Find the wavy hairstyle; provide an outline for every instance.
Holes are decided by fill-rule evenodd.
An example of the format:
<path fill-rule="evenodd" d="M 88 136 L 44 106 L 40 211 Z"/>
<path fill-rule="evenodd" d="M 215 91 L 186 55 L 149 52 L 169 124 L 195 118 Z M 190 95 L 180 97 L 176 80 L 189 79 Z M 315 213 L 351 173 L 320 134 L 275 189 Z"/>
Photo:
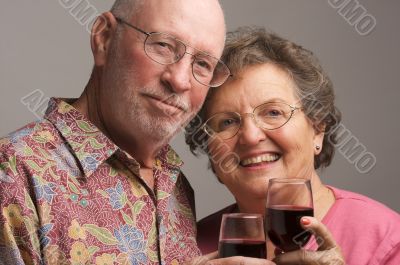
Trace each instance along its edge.
<path fill-rule="evenodd" d="M 267 32 L 265 29 L 257 27 L 244 27 L 227 34 L 226 45 L 221 59 L 226 63 L 232 72 L 233 76 L 244 68 L 251 66 L 269 63 L 277 66 L 286 71 L 297 87 L 295 92 L 300 100 L 301 106 L 304 112 L 312 123 L 316 130 L 325 132 L 322 149 L 320 153 L 314 157 L 314 168 L 316 169 L 329 166 L 334 156 L 335 146 L 337 142 L 337 130 L 333 129 L 341 122 L 341 114 L 334 102 L 335 97 L 333 89 L 333 85 L 331 81 L 312 52 L 300 46 L 273 33 Z M 201 123 L 205 121 L 208 117 L 205 117 L 208 100 L 213 96 L 213 89 L 211 88 L 207 96 L 204 104 L 197 117 L 190 122 L 186 128 L 186 132 L 185 137 L 192 153 L 198 155 L 200 151 L 207 152 L 207 145 L 208 137 L 205 133 L 201 133 L 199 129 Z"/>

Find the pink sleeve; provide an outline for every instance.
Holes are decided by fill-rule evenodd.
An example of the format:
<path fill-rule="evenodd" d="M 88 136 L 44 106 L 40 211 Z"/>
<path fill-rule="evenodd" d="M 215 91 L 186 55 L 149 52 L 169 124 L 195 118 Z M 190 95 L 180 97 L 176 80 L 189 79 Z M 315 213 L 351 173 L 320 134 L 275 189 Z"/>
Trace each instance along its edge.
<path fill-rule="evenodd" d="M 351 192 L 333 188 L 331 189 L 335 191 L 336 202 L 324 218 L 323 222 L 332 233 L 336 241 L 341 246 L 347 265 L 400 265 L 400 215 L 384 205 L 365 196 Z"/>
<path fill-rule="evenodd" d="M 383 257 L 376 257 L 372 260 L 371 261 L 369 265 L 400 265 L 400 243 L 397 243 L 397 245 L 393 246 L 392 247 Z"/>

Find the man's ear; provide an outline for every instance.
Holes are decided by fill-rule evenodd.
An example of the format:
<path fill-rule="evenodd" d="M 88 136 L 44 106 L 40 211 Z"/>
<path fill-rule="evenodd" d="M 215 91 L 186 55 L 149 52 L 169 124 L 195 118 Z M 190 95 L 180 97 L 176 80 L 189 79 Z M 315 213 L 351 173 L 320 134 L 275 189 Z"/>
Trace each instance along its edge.
<path fill-rule="evenodd" d="M 96 66 L 101 66 L 105 64 L 109 47 L 117 26 L 117 22 L 114 16 L 111 12 L 105 12 L 98 17 L 95 21 L 92 28 L 91 35 L 91 47 L 94 58 L 94 62 Z"/>

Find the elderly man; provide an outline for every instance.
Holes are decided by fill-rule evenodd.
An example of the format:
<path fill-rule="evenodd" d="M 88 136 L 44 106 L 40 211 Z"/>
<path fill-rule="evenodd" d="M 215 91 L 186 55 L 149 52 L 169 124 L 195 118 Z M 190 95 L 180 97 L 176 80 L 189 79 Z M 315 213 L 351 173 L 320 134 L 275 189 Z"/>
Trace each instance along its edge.
<path fill-rule="evenodd" d="M 117 0 L 111 11 L 103 14 L 94 24 L 91 36 L 91 44 L 95 65 L 89 82 L 79 100 L 53 98 L 43 120 L 30 124 L 0 140 L 0 264 L 177 264 L 200 254 L 195 239 L 192 190 L 180 170 L 181 161 L 168 144 L 169 140 L 199 111 L 209 87 L 221 85 L 229 76 L 229 70 L 219 59 L 223 49 L 225 32 L 223 13 L 217 0 Z"/>

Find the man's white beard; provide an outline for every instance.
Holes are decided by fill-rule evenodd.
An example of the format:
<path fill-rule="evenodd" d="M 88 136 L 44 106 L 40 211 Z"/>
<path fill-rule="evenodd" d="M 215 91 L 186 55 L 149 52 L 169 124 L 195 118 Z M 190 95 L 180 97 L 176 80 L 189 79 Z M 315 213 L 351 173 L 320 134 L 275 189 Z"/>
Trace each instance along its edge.
<path fill-rule="evenodd" d="M 132 101 L 133 105 L 129 115 L 132 121 L 136 123 L 138 128 L 142 131 L 143 135 L 147 135 L 151 139 L 164 142 L 165 144 L 169 142 L 184 126 L 187 122 L 186 120 L 182 120 L 182 115 L 174 117 L 159 116 L 150 115 L 145 108 L 142 108 L 142 106 L 137 98 L 133 98 Z M 188 117 L 184 116 L 188 119 Z"/>
<path fill-rule="evenodd" d="M 110 70 L 107 74 L 108 87 L 105 89 L 114 89 L 118 91 L 123 91 L 123 96 L 120 95 L 115 98 L 117 102 L 122 102 L 129 103 L 128 109 L 117 108 L 119 111 L 114 113 L 120 117 L 127 117 L 127 122 L 130 122 L 138 134 L 147 137 L 143 141 L 148 141 L 158 142 L 163 145 L 168 143 L 190 120 L 196 114 L 197 110 L 191 110 L 190 100 L 166 91 L 165 87 L 158 88 L 136 87 L 133 81 L 138 74 L 128 70 L 129 68 L 125 66 L 129 64 L 126 58 L 122 58 L 120 53 L 113 49 L 109 58 L 112 58 L 108 66 Z M 188 111 L 184 113 L 177 113 L 173 116 L 165 115 L 155 115 L 149 112 L 142 104 L 143 98 L 137 94 L 139 92 L 156 95 L 165 100 L 169 100 L 184 107 Z M 160 82 L 155 80 L 154 85 Z M 164 92 L 159 90 L 164 88 Z"/>

